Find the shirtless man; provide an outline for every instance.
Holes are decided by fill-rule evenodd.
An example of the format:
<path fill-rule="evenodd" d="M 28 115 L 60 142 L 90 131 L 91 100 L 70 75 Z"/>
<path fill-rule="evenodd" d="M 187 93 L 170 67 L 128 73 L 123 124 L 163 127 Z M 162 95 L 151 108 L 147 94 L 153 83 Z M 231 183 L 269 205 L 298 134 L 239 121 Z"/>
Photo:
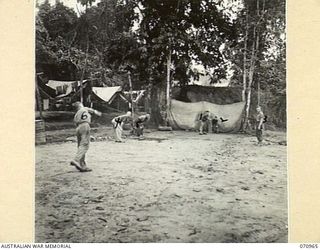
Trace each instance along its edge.
<path fill-rule="evenodd" d="M 210 113 L 209 111 L 205 111 L 205 112 L 201 114 L 200 121 L 200 123 L 199 134 L 202 135 L 207 133 L 203 131 L 204 126 L 207 125 L 208 125 L 209 117 Z"/>
<path fill-rule="evenodd" d="M 150 120 L 150 114 L 144 114 L 146 115 L 142 115 L 137 118 L 134 122 L 135 129 L 138 137 L 140 138 L 138 139 L 143 139 L 143 134 L 144 124 L 148 121 Z"/>
<path fill-rule="evenodd" d="M 257 113 L 256 120 L 256 136 L 258 140 L 258 145 L 261 145 L 263 140 L 263 135 L 264 123 L 265 117 L 260 106 L 259 105 L 256 109 Z"/>

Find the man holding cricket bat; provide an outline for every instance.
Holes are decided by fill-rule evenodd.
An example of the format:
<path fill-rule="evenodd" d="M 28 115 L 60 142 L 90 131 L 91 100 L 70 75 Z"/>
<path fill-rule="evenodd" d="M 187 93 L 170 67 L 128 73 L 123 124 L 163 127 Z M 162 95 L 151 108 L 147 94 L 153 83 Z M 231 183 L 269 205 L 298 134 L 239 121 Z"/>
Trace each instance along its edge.
<path fill-rule="evenodd" d="M 69 163 L 74 166 L 81 172 L 87 172 L 92 171 L 91 169 L 86 166 L 85 157 L 86 154 L 89 148 L 90 140 L 90 132 L 91 114 L 94 114 L 98 116 L 101 116 L 101 112 L 98 111 L 87 107 L 84 107 L 82 103 L 81 102 L 77 102 L 73 104 L 76 107 L 77 111 L 74 117 L 74 121 L 77 126 L 76 133 L 78 145 L 78 149 L 75 158 Z"/>

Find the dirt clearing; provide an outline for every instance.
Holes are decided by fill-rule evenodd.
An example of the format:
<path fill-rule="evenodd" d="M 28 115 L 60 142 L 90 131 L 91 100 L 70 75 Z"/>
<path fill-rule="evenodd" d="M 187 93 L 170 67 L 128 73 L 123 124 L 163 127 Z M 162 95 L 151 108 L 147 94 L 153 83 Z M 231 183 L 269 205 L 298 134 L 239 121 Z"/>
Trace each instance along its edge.
<path fill-rule="evenodd" d="M 87 164 L 94 171 L 82 174 L 68 164 L 76 152 L 76 142 L 54 143 L 36 147 L 36 242 L 287 242 L 287 181 L 286 146 L 278 143 L 285 140 L 285 132 L 269 132 L 267 138 L 269 145 L 257 146 L 255 137 L 241 134 L 210 134 L 201 136 L 194 132 L 173 131 L 175 132 L 155 132 L 146 134 L 146 140 L 127 139 L 125 143 L 116 143 L 109 139 L 92 142 L 87 157 Z"/>

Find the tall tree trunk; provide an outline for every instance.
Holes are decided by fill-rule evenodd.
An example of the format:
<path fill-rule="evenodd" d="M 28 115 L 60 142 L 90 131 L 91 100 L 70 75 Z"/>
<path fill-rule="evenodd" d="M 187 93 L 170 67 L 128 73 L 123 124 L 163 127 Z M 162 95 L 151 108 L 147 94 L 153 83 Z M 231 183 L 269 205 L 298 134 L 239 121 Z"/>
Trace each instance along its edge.
<path fill-rule="evenodd" d="M 151 114 L 151 100 L 152 84 L 152 80 L 151 76 L 149 76 L 149 80 L 147 88 L 147 103 L 146 112 L 150 114 Z"/>
<path fill-rule="evenodd" d="M 255 59 L 257 59 L 259 48 L 259 27 L 258 27 L 256 39 L 255 43 L 256 47 L 255 49 L 256 53 L 255 55 Z M 257 81 L 257 85 L 258 101 L 257 105 L 260 106 L 260 83 L 261 82 Z M 264 4 L 263 6 L 263 12 L 264 10 Z M 257 7 L 259 12 L 259 8 L 258 8 L 259 6 Z M 260 19 L 260 15 L 259 13 L 259 17 Z M 263 13 L 262 14 L 263 16 Z M 262 16 L 261 17 L 262 19 Z M 258 24 L 259 26 L 259 23 Z"/>
<path fill-rule="evenodd" d="M 89 38 L 87 34 L 87 44 L 86 49 L 85 62 L 82 72 L 80 82 L 80 100 L 82 104 L 84 100 L 83 91 L 83 85 L 84 75 L 86 71 L 87 64 L 87 60 L 89 47 Z"/>
<path fill-rule="evenodd" d="M 166 105 L 167 117 L 170 111 L 171 104 L 170 93 L 171 86 L 170 81 L 170 75 L 171 59 L 171 49 L 169 45 L 169 51 L 167 59 L 167 70 L 166 87 Z"/>
<path fill-rule="evenodd" d="M 161 89 L 157 86 L 152 85 L 151 90 L 151 114 L 152 120 L 155 126 L 157 126 L 162 123 L 163 119 L 162 119 L 160 106 L 161 106 L 160 102 L 162 101 L 160 99 Z"/>
<path fill-rule="evenodd" d="M 134 107 L 133 92 L 133 88 L 131 78 L 131 73 L 132 72 L 128 71 L 128 77 L 129 85 L 130 91 L 129 89 L 130 95 L 130 102 L 131 106 L 130 104 L 131 107 L 130 107 L 132 111 L 131 110 L 131 115 L 133 119 L 134 117 Z"/>
<path fill-rule="evenodd" d="M 149 76 L 149 80 L 147 90 L 147 102 L 148 104 L 147 111 L 151 116 L 151 123 L 156 126 L 158 126 L 161 122 L 162 120 L 160 112 L 160 108 L 159 105 L 161 105 L 160 103 L 158 87 L 155 85 L 155 81 L 153 77 L 153 72 L 151 71 Z"/>
<path fill-rule="evenodd" d="M 83 87 L 84 73 L 85 75 L 87 64 L 87 60 L 89 48 L 89 35 L 88 28 L 87 26 L 86 42 L 86 46 L 85 63 L 81 74 L 80 83 L 80 102 L 84 104 Z M 86 3 L 85 10 L 86 14 L 87 12 L 87 4 L 89 3 Z"/>
<path fill-rule="evenodd" d="M 247 50 L 248 32 L 248 12 L 247 10 L 246 17 L 246 30 L 244 44 L 244 50 L 243 67 L 243 86 L 242 97 L 242 101 L 244 101 L 246 100 L 246 96 L 247 80 Z"/>
<path fill-rule="evenodd" d="M 37 76 L 37 75 L 36 73 L 35 79 L 36 98 L 39 112 L 40 114 L 40 119 L 43 120 L 42 107 L 42 105 L 40 93 L 38 85 Z"/>
<path fill-rule="evenodd" d="M 255 65 L 258 53 L 259 47 L 259 25 L 264 13 L 263 12 L 261 16 L 259 10 L 259 0 L 257 2 L 257 13 L 258 21 L 253 28 L 253 42 L 251 50 L 250 66 L 249 70 L 248 85 L 247 87 L 246 102 L 244 125 L 244 130 L 246 130 L 248 126 L 249 113 L 250 111 L 252 86 L 253 82 L 253 78 L 255 70 Z"/>
<path fill-rule="evenodd" d="M 255 57 L 256 51 L 255 41 L 256 31 L 256 27 L 254 27 L 254 31 L 253 38 L 254 41 L 252 45 L 251 52 L 250 64 L 249 73 L 247 90 L 246 97 L 245 120 L 244 118 L 244 130 L 246 130 L 248 126 L 248 122 L 250 109 L 251 101 L 251 89 L 253 80 L 254 72 Z"/>
<path fill-rule="evenodd" d="M 149 67 L 147 71 L 148 76 L 147 89 L 147 103 L 146 112 L 151 115 L 151 121 L 153 122 L 152 107 L 152 99 L 153 83 L 154 79 L 153 78 L 153 65 L 151 60 L 149 57 L 148 62 Z M 149 55 L 152 53 L 150 48 L 152 47 L 147 43 L 146 45 L 147 49 L 147 54 Z"/>

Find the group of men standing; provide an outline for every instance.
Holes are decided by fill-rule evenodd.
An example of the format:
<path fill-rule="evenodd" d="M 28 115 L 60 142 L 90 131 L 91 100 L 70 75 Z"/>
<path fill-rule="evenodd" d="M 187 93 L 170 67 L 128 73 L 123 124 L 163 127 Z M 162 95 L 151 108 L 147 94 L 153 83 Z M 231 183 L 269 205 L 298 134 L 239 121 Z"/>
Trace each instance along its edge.
<path fill-rule="evenodd" d="M 199 134 L 201 135 L 206 134 L 206 129 L 209 133 L 212 127 L 212 133 L 219 133 L 219 122 L 223 123 L 228 121 L 228 119 L 224 119 L 223 117 L 220 117 L 220 121 L 219 118 L 215 115 L 211 114 L 210 111 L 206 111 L 202 113 L 201 113 L 198 120 L 200 121 Z M 267 118 L 262 111 L 261 107 L 257 106 L 256 110 L 257 112 L 255 122 L 255 127 L 256 135 L 258 142 L 259 145 L 261 145 L 263 140 L 263 136 L 264 124 L 266 122 Z"/>
<path fill-rule="evenodd" d="M 212 114 L 208 111 L 204 111 L 206 112 L 200 114 L 199 119 L 200 123 L 199 132 L 200 135 L 206 134 L 206 129 L 209 133 L 212 130 L 213 133 L 219 133 L 219 126 L 218 124 L 219 120 L 217 116 Z M 229 120 L 228 119 L 224 119 L 220 117 L 221 122 L 225 122 Z"/>

